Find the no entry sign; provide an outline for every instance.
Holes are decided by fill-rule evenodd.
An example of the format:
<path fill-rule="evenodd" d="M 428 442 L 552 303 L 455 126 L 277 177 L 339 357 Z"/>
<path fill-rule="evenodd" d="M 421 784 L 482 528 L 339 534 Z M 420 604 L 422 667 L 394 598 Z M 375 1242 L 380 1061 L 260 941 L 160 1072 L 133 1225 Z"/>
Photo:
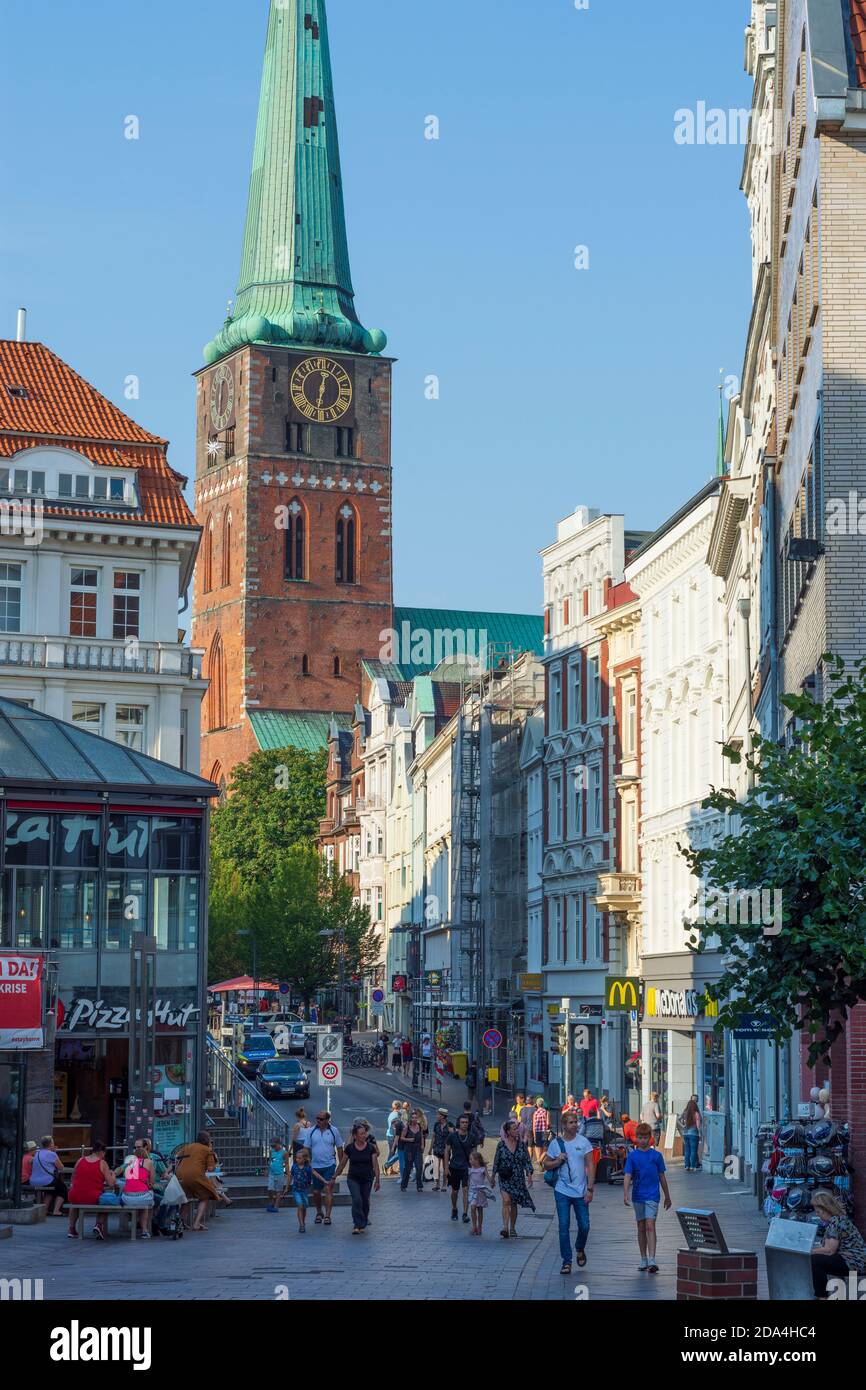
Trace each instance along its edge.
<path fill-rule="evenodd" d="M 502 1045 L 503 1039 L 502 1033 L 497 1028 L 489 1028 L 483 1035 L 483 1044 L 492 1050 L 496 1050 Z"/>

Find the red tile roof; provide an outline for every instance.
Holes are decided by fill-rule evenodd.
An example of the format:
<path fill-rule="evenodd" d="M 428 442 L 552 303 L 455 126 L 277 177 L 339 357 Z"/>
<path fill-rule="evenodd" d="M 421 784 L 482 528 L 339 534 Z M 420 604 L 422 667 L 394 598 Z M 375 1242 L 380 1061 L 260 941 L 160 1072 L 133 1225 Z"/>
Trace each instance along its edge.
<path fill-rule="evenodd" d="M 851 31 L 855 54 L 855 62 L 859 88 L 866 88 L 866 0 L 851 0 Z"/>
<path fill-rule="evenodd" d="M 122 520 L 135 524 L 193 527 L 197 524 L 183 496 L 183 478 L 167 463 L 167 441 L 143 429 L 41 343 L 0 340 L 0 457 L 11 457 L 25 448 L 49 445 L 69 446 L 98 465 L 137 470 L 140 504 L 139 509 L 102 510 L 45 500 L 46 514 L 93 520 Z"/>

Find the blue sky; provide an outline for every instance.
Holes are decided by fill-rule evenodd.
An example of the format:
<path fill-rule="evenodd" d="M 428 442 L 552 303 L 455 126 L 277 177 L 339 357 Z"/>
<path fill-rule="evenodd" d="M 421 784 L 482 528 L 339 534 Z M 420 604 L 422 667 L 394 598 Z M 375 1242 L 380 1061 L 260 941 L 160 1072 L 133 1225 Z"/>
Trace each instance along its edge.
<path fill-rule="evenodd" d="M 749 223 L 740 189 L 741 147 L 676 145 L 674 112 L 683 107 L 748 107 L 751 88 L 741 67 L 748 0 L 702 3 L 591 0 L 588 12 L 562 0 L 331 0 L 328 9 L 356 304 L 363 323 L 385 328 L 394 357 L 395 595 L 404 604 L 535 611 L 541 604 L 539 549 L 554 539 L 556 522 L 580 503 L 625 513 L 628 526 L 652 529 L 697 490 L 714 468 L 719 369 L 738 374 L 750 308 Z M 45 342 L 122 406 L 125 377 L 140 377 L 141 398 L 126 407 L 143 425 L 171 439 L 170 459 L 179 472 L 193 472 L 194 383 L 203 345 L 220 326 L 237 280 L 268 0 L 149 0 L 146 5 L 106 0 L 5 0 L 0 223 L 0 336 L 14 336 L 16 307 L 28 306 L 30 336 Z M 140 140 L 124 139 L 124 117 L 140 119 Z M 440 377 L 440 399 L 425 399 L 425 378 Z M 440 120 L 439 141 L 423 138 L 428 115 Z M 573 267 L 578 244 L 589 248 L 589 270 Z"/>

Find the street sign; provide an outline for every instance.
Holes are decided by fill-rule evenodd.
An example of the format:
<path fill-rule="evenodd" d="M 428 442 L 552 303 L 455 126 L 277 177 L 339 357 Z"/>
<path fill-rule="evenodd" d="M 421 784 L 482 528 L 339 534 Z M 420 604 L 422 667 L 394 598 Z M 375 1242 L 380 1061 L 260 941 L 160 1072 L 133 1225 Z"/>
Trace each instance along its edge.
<path fill-rule="evenodd" d="M 319 1086 L 329 1088 L 342 1085 L 342 1059 L 337 1060 L 318 1060 L 318 1080 Z"/>
<path fill-rule="evenodd" d="M 324 1060 L 331 1059 L 342 1061 L 343 1055 L 343 1033 L 327 1032 L 317 1033 L 316 1041 L 317 1047 L 317 1059 L 320 1063 Z"/>
<path fill-rule="evenodd" d="M 280 995 L 288 995 L 291 990 L 291 985 L 285 982 L 281 982 L 279 986 L 279 991 Z"/>
<path fill-rule="evenodd" d="M 372 1003 L 370 1012 L 372 1016 L 377 1018 L 384 1016 L 385 1009 L 384 1008 L 384 1004 L 380 1003 Z"/>
<path fill-rule="evenodd" d="M 589 1039 L 590 1031 L 588 1025 L 576 1025 L 573 1030 L 573 1045 L 576 1050 L 589 1050 Z"/>
<path fill-rule="evenodd" d="M 384 991 L 380 988 L 375 988 L 372 992 L 371 996 L 373 1004 L 382 1004 L 384 1001 Z"/>
<path fill-rule="evenodd" d="M 483 1035 L 483 1044 L 492 1050 L 496 1050 L 502 1045 L 503 1039 L 502 1033 L 497 1028 L 489 1028 Z"/>

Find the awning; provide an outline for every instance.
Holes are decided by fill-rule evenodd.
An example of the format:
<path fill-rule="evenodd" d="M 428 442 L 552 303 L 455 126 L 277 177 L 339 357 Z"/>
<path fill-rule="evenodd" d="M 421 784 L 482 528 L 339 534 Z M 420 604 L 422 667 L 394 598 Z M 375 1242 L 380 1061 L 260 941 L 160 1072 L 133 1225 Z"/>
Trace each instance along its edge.
<path fill-rule="evenodd" d="M 239 991 L 243 990 L 278 991 L 280 985 L 260 981 L 256 982 L 249 976 L 241 976 L 216 984 L 207 986 L 210 993 Z"/>

